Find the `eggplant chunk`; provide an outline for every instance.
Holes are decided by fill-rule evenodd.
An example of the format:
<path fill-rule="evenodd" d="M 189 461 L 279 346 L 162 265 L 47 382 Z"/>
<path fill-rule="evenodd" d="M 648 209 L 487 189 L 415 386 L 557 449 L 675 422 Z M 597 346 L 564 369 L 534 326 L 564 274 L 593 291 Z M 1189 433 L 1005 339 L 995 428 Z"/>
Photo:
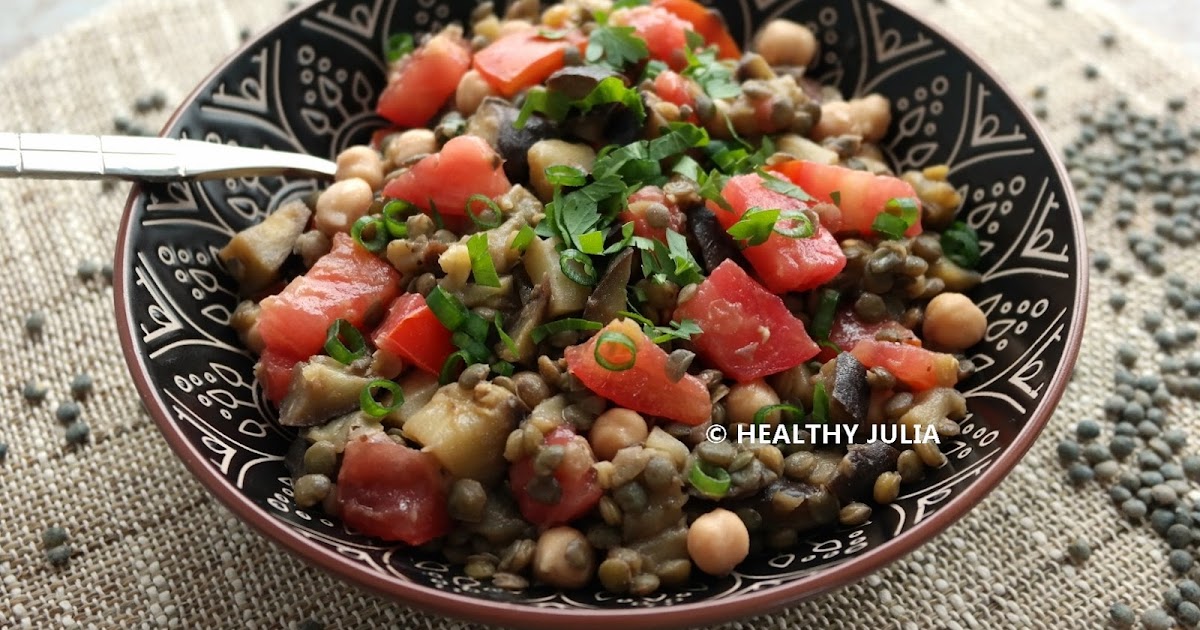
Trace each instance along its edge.
<path fill-rule="evenodd" d="M 703 206 L 699 206 L 692 209 L 688 214 L 687 226 L 699 248 L 701 258 L 707 272 L 711 273 L 725 260 L 732 259 L 742 265 L 742 258 L 732 241 L 711 210 Z"/>
<path fill-rule="evenodd" d="M 860 426 L 865 422 L 870 400 L 870 390 L 866 378 L 866 369 L 850 352 L 841 352 L 836 359 L 833 385 L 831 389 L 831 412 L 834 420 L 843 423 L 852 423 Z"/>
<path fill-rule="evenodd" d="M 534 238 L 524 256 L 524 267 L 532 281 L 539 284 L 544 281 L 548 282 L 549 300 L 546 316 L 552 319 L 571 313 L 576 313 L 583 309 L 590 293 L 590 288 L 572 281 L 562 270 L 559 252 L 557 248 L 557 239 Z"/>
<path fill-rule="evenodd" d="M 590 173 L 596 160 L 596 152 L 587 145 L 570 143 L 562 140 L 543 140 L 531 146 L 528 151 L 528 162 L 531 184 L 541 200 L 548 202 L 553 199 L 554 189 L 545 172 L 549 166 L 568 166 Z"/>
<path fill-rule="evenodd" d="M 285 204 L 263 221 L 236 234 L 218 255 L 239 285 L 241 292 L 248 295 L 261 291 L 279 279 L 279 271 L 292 252 L 297 239 L 307 226 L 312 213 L 302 201 L 293 201 Z"/>
<path fill-rule="evenodd" d="M 406 421 L 403 428 L 404 436 L 422 445 L 425 451 L 432 453 L 453 477 L 461 479 L 475 479 L 486 485 L 496 482 L 504 473 L 506 465 L 503 455 L 508 436 L 517 426 L 520 403 L 515 394 L 489 382 L 482 382 L 471 390 L 454 383 L 438 390 L 427 404 Z"/>
<path fill-rule="evenodd" d="M 371 382 L 370 378 L 353 374 L 343 365 L 330 357 L 316 356 L 309 361 L 298 364 L 294 370 L 288 392 L 280 404 L 279 422 L 284 426 L 303 427 L 319 425 L 335 417 L 349 412 L 359 407 L 361 391 Z"/>
<path fill-rule="evenodd" d="M 545 281 L 535 286 L 528 296 L 522 309 L 518 315 L 515 323 L 510 324 L 509 333 L 516 349 L 515 353 L 503 343 L 498 348 L 498 352 L 501 359 L 514 363 L 526 363 L 532 359 L 536 350 L 536 344 L 533 339 L 533 331 L 544 322 L 549 302 L 550 293 L 549 281 Z"/>
<path fill-rule="evenodd" d="M 552 74 L 547 80 L 546 85 L 550 91 L 561 93 L 572 101 L 585 99 L 603 81 L 608 78 L 621 75 L 610 69 L 598 66 L 586 65 L 584 66 L 569 66 Z"/>
<path fill-rule="evenodd" d="M 626 288 L 630 281 L 633 267 L 634 249 L 627 248 L 615 258 L 593 292 L 588 298 L 583 315 L 584 319 L 598 322 L 605 325 L 618 317 L 618 313 L 626 308 L 627 296 Z"/>
<path fill-rule="evenodd" d="M 837 497 L 825 487 L 780 478 L 762 490 L 760 494 L 748 500 L 748 506 L 757 510 L 763 518 L 764 526 L 770 529 L 781 528 L 790 528 L 799 531 L 806 531 L 837 522 L 840 505 Z"/>
<path fill-rule="evenodd" d="M 528 150 L 540 141 L 557 136 L 556 128 L 550 121 L 538 116 L 530 117 L 525 125 L 518 129 L 514 124 L 520 114 L 520 110 L 512 106 L 508 101 L 494 97 L 487 97 L 468 123 L 467 133 L 481 137 L 489 142 L 503 159 L 505 172 L 510 181 L 526 181 L 529 177 Z"/>
<path fill-rule="evenodd" d="M 842 459 L 833 478 L 828 484 L 828 488 L 844 503 L 849 503 L 866 494 L 870 493 L 879 475 L 896 469 L 896 463 L 900 452 L 885 442 L 870 442 L 872 443 L 849 445 L 847 453 Z"/>

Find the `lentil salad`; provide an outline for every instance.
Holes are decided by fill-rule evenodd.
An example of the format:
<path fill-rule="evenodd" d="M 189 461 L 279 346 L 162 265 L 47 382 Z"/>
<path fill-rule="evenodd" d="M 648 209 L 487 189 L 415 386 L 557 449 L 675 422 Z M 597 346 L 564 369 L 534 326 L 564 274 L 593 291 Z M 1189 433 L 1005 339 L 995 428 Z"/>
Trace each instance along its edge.
<path fill-rule="evenodd" d="M 611 592 L 644 595 L 687 582 L 693 569 L 723 576 L 756 550 L 791 548 L 808 530 L 866 522 L 873 508 L 946 461 L 936 444 L 757 445 L 705 440 L 708 427 L 803 422 L 900 425 L 953 437 L 967 408 L 954 385 L 972 369 L 958 354 L 982 339 L 987 318 L 964 294 L 980 281 L 976 235 L 953 217 L 962 203 L 943 166 L 896 175 L 878 147 L 890 124 L 890 104 L 879 94 L 850 100 L 804 75 L 818 45 L 806 27 L 780 18 L 761 29 L 752 52 L 742 53 L 717 14 L 689 0 L 623 1 L 571 0 L 545 8 L 523 0 L 498 17 L 489 2 L 478 6 L 468 32 L 456 25 L 419 39 L 403 33 L 392 39 L 390 80 L 377 109 L 394 127 L 339 155 L 336 183 L 312 198 L 290 204 L 235 236 L 220 256 L 245 295 L 231 324 L 259 358 L 256 372 L 283 425 L 302 428 L 287 457 L 298 506 L 323 509 L 364 534 L 438 550 L 472 577 L 517 590 L 535 580 L 555 588 L 579 588 L 596 581 Z"/>

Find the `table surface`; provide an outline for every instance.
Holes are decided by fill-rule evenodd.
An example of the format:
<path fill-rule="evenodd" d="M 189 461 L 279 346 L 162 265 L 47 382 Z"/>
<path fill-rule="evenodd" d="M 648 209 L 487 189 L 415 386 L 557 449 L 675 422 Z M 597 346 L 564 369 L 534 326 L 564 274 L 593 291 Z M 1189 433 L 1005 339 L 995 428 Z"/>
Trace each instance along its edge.
<path fill-rule="evenodd" d="M 11 19 L 0 21 L 0 58 L 6 58 L 38 38 L 52 32 L 61 25 L 84 16 L 112 0 L 6 0 L 5 5 Z M 1200 13 L 1194 10 L 1195 0 L 1068 0 L 1088 4 L 1110 3 L 1135 23 L 1143 28 L 1157 33 L 1167 40 L 1174 43 L 1195 63 L 1200 64 Z"/>

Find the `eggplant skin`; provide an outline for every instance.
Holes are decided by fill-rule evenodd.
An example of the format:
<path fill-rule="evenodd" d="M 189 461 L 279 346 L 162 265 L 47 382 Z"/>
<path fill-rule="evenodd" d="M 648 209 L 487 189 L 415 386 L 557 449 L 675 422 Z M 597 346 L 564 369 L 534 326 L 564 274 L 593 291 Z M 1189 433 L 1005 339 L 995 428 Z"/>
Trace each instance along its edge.
<path fill-rule="evenodd" d="M 744 267 L 742 256 L 735 247 L 732 241 L 711 210 L 703 206 L 697 206 L 688 212 L 687 226 L 701 254 L 701 261 L 707 272 L 711 274 L 718 266 L 726 260 L 731 259 Z"/>
<path fill-rule="evenodd" d="M 842 352 L 836 357 L 833 385 L 831 395 L 835 419 L 861 426 L 866 422 L 870 398 L 870 391 L 866 376 L 866 367 L 848 352 Z"/>
<path fill-rule="evenodd" d="M 872 442 L 865 444 L 856 444 L 848 446 L 848 451 L 839 464 L 835 476 L 828 484 L 828 489 L 845 504 L 870 493 L 879 475 L 894 470 L 899 456 L 899 451 L 887 443 L 881 442 Z"/>

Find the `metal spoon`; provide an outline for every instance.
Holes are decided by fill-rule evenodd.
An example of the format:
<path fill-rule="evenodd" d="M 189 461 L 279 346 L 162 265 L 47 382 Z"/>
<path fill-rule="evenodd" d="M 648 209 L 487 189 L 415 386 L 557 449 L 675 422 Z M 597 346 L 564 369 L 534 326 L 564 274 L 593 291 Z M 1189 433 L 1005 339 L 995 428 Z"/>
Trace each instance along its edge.
<path fill-rule="evenodd" d="M 329 160 L 299 153 L 240 147 L 194 140 L 150 137 L 22 133 L 0 133 L 0 178 L 19 177 L 54 179 L 94 179 L 115 178 L 155 182 L 178 180 L 281 175 L 315 175 L 333 177 L 337 165 Z"/>

